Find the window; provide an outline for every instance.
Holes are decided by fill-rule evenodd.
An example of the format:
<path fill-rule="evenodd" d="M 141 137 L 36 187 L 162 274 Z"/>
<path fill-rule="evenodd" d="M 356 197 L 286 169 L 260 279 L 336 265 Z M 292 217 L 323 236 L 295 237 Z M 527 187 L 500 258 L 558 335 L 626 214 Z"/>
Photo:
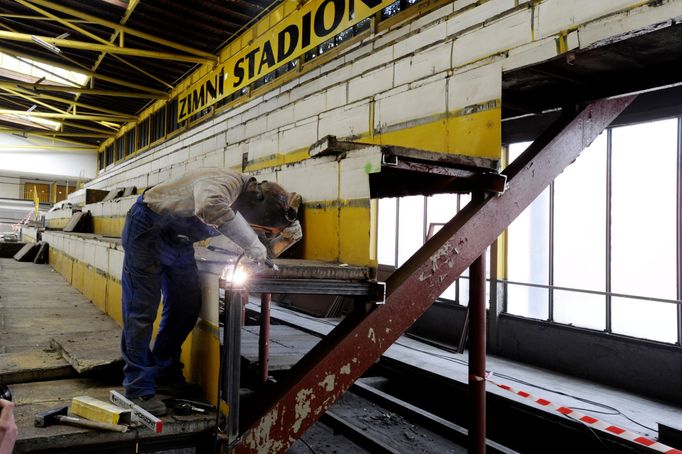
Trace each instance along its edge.
<path fill-rule="evenodd" d="M 397 268 L 403 264 L 421 247 L 428 238 L 437 232 L 465 205 L 471 200 L 471 196 L 467 194 L 439 194 L 428 197 L 420 196 L 410 196 L 399 198 L 380 199 L 378 205 L 378 239 L 377 250 L 378 262 L 383 265 L 389 265 Z M 464 305 L 468 304 L 468 270 L 465 270 L 457 281 L 450 286 L 440 297 L 452 301 Z"/>
<path fill-rule="evenodd" d="M 507 312 L 518 315 L 669 343 L 679 343 L 680 306 L 678 277 L 681 269 L 678 239 L 681 226 L 677 215 L 681 198 L 678 190 L 682 185 L 678 175 L 681 155 L 678 140 L 682 119 L 672 119 L 610 129 L 601 134 L 508 229 L 508 253 Z M 527 144 L 515 144 L 510 147 L 510 159 L 514 159 Z"/>
<path fill-rule="evenodd" d="M 165 118 L 166 110 L 165 106 L 159 110 L 151 115 L 151 141 L 152 143 L 162 138 L 165 134 L 165 126 L 166 120 Z"/>
<path fill-rule="evenodd" d="M 116 161 L 123 159 L 124 155 L 125 143 L 125 136 L 123 136 L 116 139 L 115 142 L 116 157 Z"/>
<path fill-rule="evenodd" d="M 55 202 L 58 202 L 66 199 L 68 195 L 75 191 L 76 189 L 75 185 L 68 185 L 68 181 L 66 185 L 56 185 L 56 198 Z"/>
<path fill-rule="evenodd" d="M 111 144 L 105 148 L 106 158 L 106 165 L 110 165 L 110 164 L 114 163 L 114 144 Z"/>
<path fill-rule="evenodd" d="M 149 117 L 139 123 L 136 129 L 137 133 L 138 150 L 148 145 L 149 143 L 149 129 L 150 119 Z"/>
<path fill-rule="evenodd" d="M 166 122 L 166 129 L 167 133 L 171 133 L 179 128 L 178 119 L 177 121 L 178 113 L 178 101 L 177 97 L 167 103 L 166 107 L 167 111 Z"/>
<path fill-rule="evenodd" d="M 24 199 L 33 201 L 36 193 L 37 193 L 40 203 L 49 203 L 50 199 L 50 184 L 30 182 L 24 182 Z"/>
<path fill-rule="evenodd" d="M 612 170 L 612 292 L 619 294 L 660 298 L 675 300 L 677 296 L 677 256 L 676 239 L 677 187 L 677 122 L 675 119 L 613 129 Z M 676 305 L 623 298 L 615 298 L 612 302 L 614 332 L 670 342 L 677 341 Z"/>
<path fill-rule="evenodd" d="M 128 156 L 134 153 L 135 149 L 135 130 L 134 128 L 130 130 L 124 135 L 125 139 L 125 145 L 124 156 Z"/>
<path fill-rule="evenodd" d="M 507 285 L 507 311 L 512 314 L 541 319 L 548 319 L 548 292 L 546 288 L 532 286 L 532 284 L 547 285 L 549 277 L 549 259 L 547 251 L 549 250 L 549 192 L 547 188 L 510 226 L 508 230 L 509 239 L 508 250 L 508 280 L 514 282 Z M 510 145 L 509 156 L 510 163 L 525 150 L 529 143 Z"/>
<path fill-rule="evenodd" d="M 602 133 L 588 149 L 554 181 L 554 191 L 553 284 L 558 287 L 592 290 L 602 292 L 606 291 L 606 197 L 607 133 Z M 592 295 L 582 292 L 555 290 L 553 294 L 554 302 L 554 321 L 589 328 L 604 330 L 606 326 L 606 295 Z"/>

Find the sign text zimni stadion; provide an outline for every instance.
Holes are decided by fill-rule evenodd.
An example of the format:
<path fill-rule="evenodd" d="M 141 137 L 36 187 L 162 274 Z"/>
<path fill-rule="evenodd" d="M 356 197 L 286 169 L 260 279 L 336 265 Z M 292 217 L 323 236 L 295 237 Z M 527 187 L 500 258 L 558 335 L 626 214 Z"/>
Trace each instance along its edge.
<path fill-rule="evenodd" d="M 215 69 L 180 94 L 178 98 L 178 121 L 181 121 L 206 108 L 271 72 L 297 58 L 301 55 L 394 2 L 394 0 L 314 0 L 305 4 L 251 44 L 217 65 Z"/>

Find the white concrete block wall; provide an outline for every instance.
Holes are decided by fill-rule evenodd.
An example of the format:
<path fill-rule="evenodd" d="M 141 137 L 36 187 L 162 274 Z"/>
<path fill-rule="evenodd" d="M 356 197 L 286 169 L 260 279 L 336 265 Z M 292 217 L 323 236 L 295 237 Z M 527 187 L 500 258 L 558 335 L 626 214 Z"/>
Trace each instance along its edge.
<path fill-rule="evenodd" d="M 300 122 L 288 128 L 280 130 L 278 141 L 281 148 L 293 150 L 306 148 L 319 139 L 318 134 L 318 121 L 317 116 Z"/>
<path fill-rule="evenodd" d="M 449 41 L 432 47 L 422 52 L 407 56 L 396 61 L 394 67 L 394 84 L 398 86 L 418 80 L 445 71 L 450 68 L 450 60 L 453 43 Z"/>
<path fill-rule="evenodd" d="M 222 165 L 228 167 L 241 168 L 242 154 L 248 151 L 250 159 L 280 155 L 307 148 L 312 142 L 329 133 L 344 138 L 356 138 L 370 131 L 370 96 L 376 99 L 375 126 L 398 128 L 427 121 L 451 110 L 498 99 L 501 93 L 500 80 L 502 71 L 547 60 L 557 55 L 556 41 L 567 33 L 568 49 L 578 49 L 682 15 L 682 0 L 669 0 L 649 6 L 635 0 L 546 0 L 536 3 L 513 0 L 493 0 L 480 3 L 470 0 L 455 0 L 440 8 L 388 29 L 341 49 L 333 60 L 313 69 L 269 92 L 263 93 L 173 139 L 121 164 L 112 166 L 87 186 L 106 189 L 119 185 L 150 186 L 199 165 Z M 463 75 L 477 66 L 476 72 Z"/>
<path fill-rule="evenodd" d="M 512 13 L 476 30 L 473 30 L 458 37 L 452 51 L 452 66 L 456 68 L 502 51 L 520 46 L 532 40 L 532 31 L 529 26 L 532 16 L 532 12 L 529 8 Z"/>
<path fill-rule="evenodd" d="M 572 0 L 568 2 L 564 0 L 546 0 L 538 6 L 538 17 L 534 24 L 538 38 L 543 38 L 557 33 L 563 30 L 571 27 L 608 14 L 610 12 L 620 10 L 643 2 L 632 0 L 600 0 L 596 2 L 593 0 Z"/>
<path fill-rule="evenodd" d="M 99 269 L 106 272 L 108 270 L 109 260 L 109 248 L 107 244 L 102 243 L 95 245 L 95 261 L 94 266 Z"/>
<path fill-rule="evenodd" d="M 83 262 L 90 266 L 95 266 L 96 260 L 95 261 L 96 253 L 96 246 L 97 242 L 94 240 L 84 239 L 85 245 L 83 258 Z"/>
<path fill-rule="evenodd" d="M 452 111 L 469 106 L 485 102 L 496 98 L 499 92 L 498 87 L 500 83 L 501 71 L 489 71 L 490 64 L 488 66 L 475 68 L 452 76 L 448 81 L 447 99 L 448 101 L 448 110 Z"/>
<path fill-rule="evenodd" d="M 661 6 L 657 6 L 643 5 L 630 11 L 625 15 L 618 15 L 604 18 L 600 20 L 588 23 L 578 28 L 579 44 L 581 48 L 589 47 L 615 36 L 620 36 L 646 27 L 651 24 L 659 24 L 673 20 L 678 24 L 682 19 L 682 3 L 678 0 L 673 0 L 665 3 L 665 8 Z"/>
<path fill-rule="evenodd" d="M 323 111 L 327 110 L 326 103 L 326 91 L 321 91 L 302 99 L 294 104 L 294 119 L 296 122 L 307 119 L 314 116 Z"/>
<path fill-rule="evenodd" d="M 337 199 L 339 187 L 338 182 L 338 164 L 334 156 L 326 156 L 307 161 L 305 164 L 298 164 L 286 168 L 286 171 L 278 172 L 276 181 L 292 192 L 296 192 L 305 196 L 306 202 L 318 200 L 321 201 Z M 315 187 L 313 195 L 311 189 Z M 259 175 L 260 179 L 265 177 Z"/>
<path fill-rule="evenodd" d="M 375 70 L 367 72 L 361 77 L 355 78 L 348 83 L 348 102 L 354 102 L 365 98 L 369 98 L 378 93 L 386 92 L 394 87 L 394 70 L 392 64 Z"/>
<path fill-rule="evenodd" d="M 369 198 L 370 194 L 369 180 L 367 176 L 370 173 L 374 173 L 380 171 L 381 167 L 381 158 L 380 147 L 371 147 L 365 150 L 361 150 L 348 154 L 347 158 L 339 162 L 340 178 L 339 198 L 343 200 L 364 199 Z"/>
<path fill-rule="evenodd" d="M 108 274 L 116 279 L 120 280 L 122 279 L 123 259 L 123 252 L 113 248 L 108 250 L 108 266 L 107 270 Z"/>
<path fill-rule="evenodd" d="M 320 115 L 318 134 L 319 138 L 328 135 L 334 135 L 338 137 L 342 137 L 354 138 L 369 129 L 369 118 L 370 104 L 366 100 L 361 102 L 347 105 Z"/>
<path fill-rule="evenodd" d="M 437 114 L 445 113 L 447 97 L 446 93 L 447 81 L 444 77 L 432 82 L 412 89 L 404 86 L 391 92 L 385 97 L 376 97 L 376 116 L 375 127 L 378 131 L 389 127 L 408 122 L 418 118 L 428 117 Z"/>

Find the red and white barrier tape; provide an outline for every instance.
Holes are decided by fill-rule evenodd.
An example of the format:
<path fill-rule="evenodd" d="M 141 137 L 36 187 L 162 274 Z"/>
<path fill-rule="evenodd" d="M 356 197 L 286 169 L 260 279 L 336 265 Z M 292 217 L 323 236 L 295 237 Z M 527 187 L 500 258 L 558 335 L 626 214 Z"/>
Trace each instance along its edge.
<path fill-rule="evenodd" d="M 670 454 L 682 454 L 682 451 L 663 444 L 651 439 L 619 427 L 597 419 L 566 407 L 557 405 L 545 399 L 536 397 L 527 392 L 523 391 L 517 390 L 507 385 L 501 384 L 491 380 L 493 373 L 486 373 L 486 379 L 487 381 L 505 390 L 530 400 L 541 406 L 549 408 L 578 421 L 590 427 L 647 447 L 659 452 Z"/>

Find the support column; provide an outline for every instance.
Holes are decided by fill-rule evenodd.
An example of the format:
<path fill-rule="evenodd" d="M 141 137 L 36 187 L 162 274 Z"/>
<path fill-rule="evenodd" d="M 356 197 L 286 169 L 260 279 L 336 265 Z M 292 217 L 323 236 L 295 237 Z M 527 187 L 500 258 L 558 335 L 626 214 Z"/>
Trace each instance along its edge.
<path fill-rule="evenodd" d="M 265 384 L 268 380 L 269 375 L 268 371 L 269 367 L 269 343 L 270 321 L 270 313 L 271 293 L 263 293 L 261 297 L 260 324 L 259 339 L 259 367 L 261 382 Z"/>
<path fill-rule="evenodd" d="M 486 384 L 485 380 L 486 358 L 486 317 L 485 286 L 486 281 L 485 270 L 486 257 L 483 253 L 472 264 L 470 268 L 470 295 L 469 302 L 470 324 L 469 349 L 469 388 L 471 408 L 471 418 L 469 430 L 469 453 L 484 454 L 486 443 Z"/>
<path fill-rule="evenodd" d="M 228 411 L 226 432 L 229 444 L 236 439 L 239 433 L 239 404 L 240 382 L 241 342 L 242 312 L 242 293 L 238 290 L 233 290 L 226 298 L 225 318 L 223 326 L 223 357 L 224 371 L 222 387 L 223 400 L 227 403 Z"/>

